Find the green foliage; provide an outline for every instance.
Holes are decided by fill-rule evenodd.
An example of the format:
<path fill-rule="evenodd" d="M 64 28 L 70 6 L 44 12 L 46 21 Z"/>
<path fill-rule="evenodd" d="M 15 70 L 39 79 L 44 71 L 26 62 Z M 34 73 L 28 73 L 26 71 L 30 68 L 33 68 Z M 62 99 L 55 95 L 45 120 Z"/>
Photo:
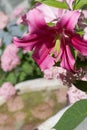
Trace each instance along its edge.
<path fill-rule="evenodd" d="M 16 83 L 16 79 L 15 74 L 14 72 L 11 72 L 6 76 L 5 80 L 6 82 L 10 82 L 14 84 Z"/>
<path fill-rule="evenodd" d="M 83 61 L 78 57 L 77 56 L 76 62 L 76 66 L 77 68 L 82 67 L 83 67 L 87 66 L 87 59 L 84 59 Z M 84 56 L 84 58 L 85 58 L 85 57 Z"/>
<path fill-rule="evenodd" d="M 87 4 L 87 0 L 75 0 L 74 5 L 74 7 L 73 7 L 75 10 L 80 9 Z"/>
<path fill-rule="evenodd" d="M 87 100 L 82 100 L 78 102 L 77 102 L 71 107 L 67 110 L 59 121 L 54 128 L 57 130 L 74 130 L 87 116 Z"/>
<path fill-rule="evenodd" d="M 37 0 L 35 1 L 39 2 L 49 5 L 47 6 L 52 6 L 57 8 L 68 9 L 68 6 L 66 2 L 62 2 L 54 0 Z"/>
<path fill-rule="evenodd" d="M 74 84 L 77 88 L 83 91 L 87 92 L 87 81 L 77 80 L 76 80 Z"/>

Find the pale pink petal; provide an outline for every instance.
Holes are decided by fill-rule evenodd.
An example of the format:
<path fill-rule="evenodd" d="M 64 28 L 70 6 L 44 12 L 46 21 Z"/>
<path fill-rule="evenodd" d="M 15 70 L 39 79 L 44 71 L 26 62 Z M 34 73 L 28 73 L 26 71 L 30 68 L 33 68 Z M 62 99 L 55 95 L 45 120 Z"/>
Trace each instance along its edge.
<path fill-rule="evenodd" d="M 60 20 L 60 22 L 59 22 L 61 27 L 65 28 L 70 31 L 73 31 L 78 21 L 79 15 L 80 17 L 80 12 L 78 11 L 67 11 L 64 15 Z"/>
<path fill-rule="evenodd" d="M 87 27 L 85 27 L 84 30 L 85 33 L 87 33 Z"/>
<path fill-rule="evenodd" d="M 38 4 L 36 7 L 36 9 L 40 10 L 44 16 L 45 20 L 47 23 L 52 22 L 56 20 L 62 16 L 64 14 L 65 10 L 56 8 L 49 6 L 48 6 L 44 4 Z"/>
<path fill-rule="evenodd" d="M 74 0 L 66 0 L 66 1 L 68 4 L 71 10 L 72 8 L 73 10 L 73 4 Z"/>

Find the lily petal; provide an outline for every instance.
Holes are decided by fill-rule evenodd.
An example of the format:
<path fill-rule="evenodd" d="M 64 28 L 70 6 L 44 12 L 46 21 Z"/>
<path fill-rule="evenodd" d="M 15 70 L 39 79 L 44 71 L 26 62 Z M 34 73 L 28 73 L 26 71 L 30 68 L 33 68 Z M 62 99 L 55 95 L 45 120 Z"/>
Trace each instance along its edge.
<path fill-rule="evenodd" d="M 27 34 L 25 35 L 21 38 L 14 37 L 13 42 L 14 40 L 14 44 L 18 47 L 20 47 L 26 50 L 32 51 L 31 50 L 35 47 L 33 46 L 37 43 L 38 39 L 37 35 L 35 34 Z"/>
<path fill-rule="evenodd" d="M 72 38 L 72 42 L 71 43 L 74 49 L 78 50 L 82 55 L 87 56 L 87 41 L 83 39 L 83 38 L 78 35 L 76 35 Z"/>
<path fill-rule="evenodd" d="M 59 23 L 60 23 L 61 27 L 63 27 L 64 29 L 64 27 L 69 31 L 73 31 L 78 21 L 79 15 L 80 17 L 80 12 L 78 11 L 67 11 L 61 19 Z"/>
<path fill-rule="evenodd" d="M 47 45 L 48 43 L 43 44 L 45 43 L 41 44 L 39 44 L 39 45 L 35 47 L 35 50 L 32 56 L 35 61 L 36 61 L 39 66 L 40 66 L 41 70 L 47 69 L 53 66 L 55 62 L 54 63 L 55 59 L 51 56 L 49 55 L 52 49 L 52 46 L 49 47 L 51 48 L 47 48 Z"/>
<path fill-rule="evenodd" d="M 45 28 L 47 27 L 46 24 L 43 13 L 39 10 L 35 9 L 33 9 L 29 11 L 26 16 L 27 16 L 28 25 L 29 27 L 29 31 L 30 33 L 34 33 L 38 31 L 36 30 L 38 30 L 40 34 L 40 30 L 42 32 L 44 29 Z"/>
<path fill-rule="evenodd" d="M 36 9 L 40 10 L 44 16 L 45 20 L 47 23 L 52 22 L 59 18 L 64 14 L 65 10 L 56 8 L 49 6 L 48 6 L 44 4 L 38 4 L 36 7 Z"/>
<path fill-rule="evenodd" d="M 61 51 L 59 57 L 61 57 L 61 64 L 60 62 L 61 67 L 62 67 L 70 71 L 74 72 L 74 68 L 75 60 L 72 55 L 69 45 L 69 44 L 66 43 L 70 42 L 68 40 L 64 38 L 64 40 L 62 37 L 61 42 Z"/>

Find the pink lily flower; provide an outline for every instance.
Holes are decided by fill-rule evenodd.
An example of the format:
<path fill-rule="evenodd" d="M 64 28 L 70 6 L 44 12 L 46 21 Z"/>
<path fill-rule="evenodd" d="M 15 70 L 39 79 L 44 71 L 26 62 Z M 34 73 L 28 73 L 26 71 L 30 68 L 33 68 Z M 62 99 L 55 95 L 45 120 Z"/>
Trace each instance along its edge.
<path fill-rule="evenodd" d="M 27 25 L 29 26 L 29 33 L 23 36 L 24 37 L 20 39 L 15 37 L 14 39 L 14 43 L 18 46 L 30 51 L 33 50 L 33 59 L 35 60 L 42 70 L 52 67 L 60 58 L 61 60 L 60 66 L 64 68 L 71 71 L 74 71 L 75 60 L 73 56 L 71 51 L 71 47 L 72 47 L 77 50 L 83 55 L 87 55 L 87 41 L 84 41 L 82 37 L 79 35 L 75 33 L 74 29 L 77 23 L 80 16 L 80 12 L 76 11 L 67 11 L 58 21 L 53 27 L 49 27 L 46 23 L 43 13 L 39 10 L 38 9 L 34 9 L 30 11 L 29 12 L 26 16 Z M 61 44 L 60 47 L 60 52 L 57 57 L 52 57 L 52 53 L 54 49 L 56 44 L 56 40 L 57 40 L 59 39 Z"/>
<path fill-rule="evenodd" d="M 48 68 L 54 65 L 55 61 L 54 63 L 55 60 L 50 54 L 55 44 L 55 38 L 56 32 L 54 28 L 56 27 L 49 27 L 46 23 L 44 19 L 44 18 L 43 14 L 38 10 L 34 9 L 30 11 L 29 12 L 27 16 L 28 22 L 27 24 L 29 24 L 29 33 L 25 35 L 24 36 L 23 38 L 19 39 L 15 37 L 14 39 L 14 43 L 19 47 L 21 47 L 25 49 L 26 50 L 31 50 L 29 51 L 33 50 L 34 52 L 33 51 L 33 56 L 32 56 L 37 63 L 38 65 L 39 63 L 40 68 L 43 70 Z"/>

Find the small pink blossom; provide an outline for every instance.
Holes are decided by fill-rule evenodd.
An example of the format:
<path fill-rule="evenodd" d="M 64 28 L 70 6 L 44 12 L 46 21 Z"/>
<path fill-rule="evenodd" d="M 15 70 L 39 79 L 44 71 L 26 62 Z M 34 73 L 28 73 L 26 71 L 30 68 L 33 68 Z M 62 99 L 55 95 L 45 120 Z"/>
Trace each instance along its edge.
<path fill-rule="evenodd" d="M 5 72 L 10 71 L 14 68 L 19 64 L 20 64 L 20 59 L 17 54 L 17 52 L 20 50 L 13 44 L 9 44 L 6 48 L 2 56 L 1 57 L 1 67 Z"/>
<path fill-rule="evenodd" d="M 0 29 L 6 28 L 4 27 L 7 25 L 9 18 L 7 15 L 2 12 L 0 12 Z"/>
<path fill-rule="evenodd" d="M 14 11 L 13 13 L 14 17 L 18 17 L 23 13 L 24 9 L 24 7 L 17 7 Z"/>
<path fill-rule="evenodd" d="M 67 93 L 69 104 L 72 104 L 82 99 L 87 99 L 87 94 L 79 89 L 77 89 L 73 84 L 72 87 L 70 87 Z"/>
<path fill-rule="evenodd" d="M 8 99 L 12 96 L 16 94 L 16 92 L 15 87 L 9 82 L 7 82 L 3 84 L 0 89 L 0 96 L 1 96 L 6 99 Z"/>

